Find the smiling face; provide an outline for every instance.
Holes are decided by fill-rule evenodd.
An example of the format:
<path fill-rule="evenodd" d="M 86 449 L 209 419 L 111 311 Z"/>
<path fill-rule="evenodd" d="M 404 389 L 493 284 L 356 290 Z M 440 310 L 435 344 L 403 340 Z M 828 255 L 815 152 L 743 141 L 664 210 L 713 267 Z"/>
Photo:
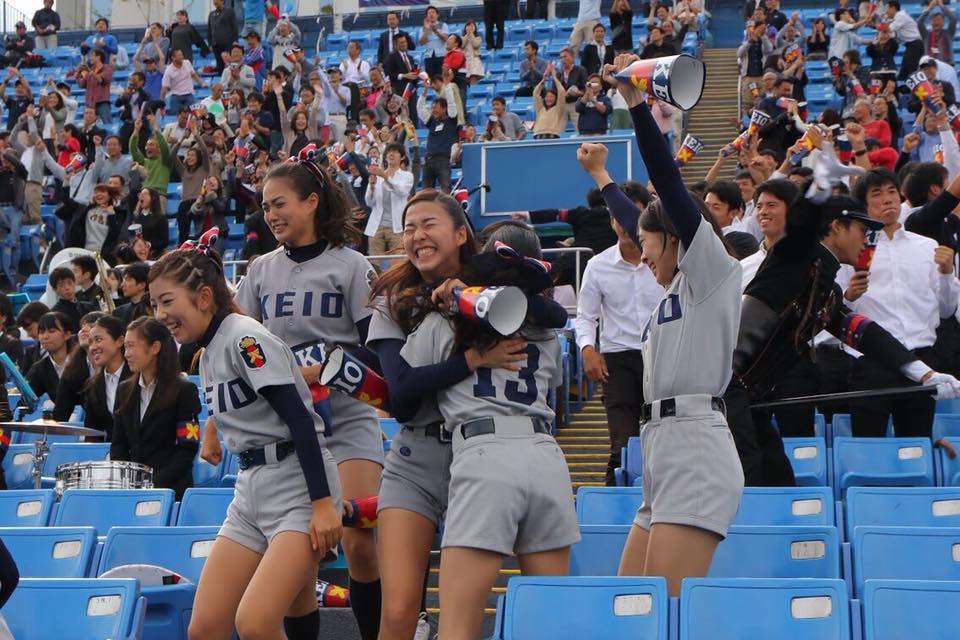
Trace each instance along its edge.
<path fill-rule="evenodd" d="M 152 159 L 159 157 L 160 153 L 159 147 L 156 141 L 152 136 L 145 143 L 144 153 L 147 158 Z"/>
<path fill-rule="evenodd" d="M 166 276 L 161 276 L 153 279 L 149 286 L 150 303 L 154 310 L 154 317 L 168 328 L 175 340 L 181 343 L 195 342 L 202 337 L 213 315 L 213 292 L 209 287 L 203 286 L 195 294 L 181 284 Z"/>
<path fill-rule="evenodd" d="M 89 356 L 93 364 L 98 367 L 102 367 L 106 366 L 120 356 L 123 343 L 123 338 L 121 337 L 114 339 L 105 328 L 94 324 L 89 333 Z"/>
<path fill-rule="evenodd" d="M 149 243 L 142 237 L 138 237 L 133 240 L 132 248 L 138 260 L 145 261 L 149 259 L 150 249 Z M 140 294 L 144 293 L 144 289 L 141 289 Z"/>
<path fill-rule="evenodd" d="M 765 238 L 775 242 L 784 234 L 787 207 L 786 203 L 768 192 L 763 192 L 757 199 L 754 211 L 756 219 Z"/>
<path fill-rule="evenodd" d="M 138 199 L 138 208 L 146 211 L 150 210 L 152 200 L 152 196 L 149 189 L 144 188 L 139 192 Z"/>
<path fill-rule="evenodd" d="M 263 207 L 264 219 L 278 241 L 289 246 L 304 246 L 316 242 L 315 213 L 320 198 L 316 193 L 312 193 L 305 199 L 301 199 L 287 178 L 272 178 L 263 185 Z"/>
<path fill-rule="evenodd" d="M 464 226 L 457 227 L 451 217 L 441 205 L 435 202 L 424 201 L 413 204 L 408 208 L 404 219 L 403 244 L 406 256 L 427 282 L 436 282 L 454 275 L 460 268 L 459 258 L 460 248 L 467 242 L 467 230 Z"/>
<path fill-rule="evenodd" d="M 722 201 L 716 194 L 711 192 L 706 194 L 705 202 L 711 215 L 718 225 L 722 228 L 729 226 L 740 211 L 739 209 L 732 209 L 727 203 Z"/>
<path fill-rule="evenodd" d="M 137 299 L 145 293 L 146 285 L 127 275 L 123 275 L 121 282 L 121 292 L 124 297 L 132 299 Z"/>
<path fill-rule="evenodd" d="M 647 231 L 640 228 L 639 235 L 642 246 L 641 261 L 650 268 L 659 284 L 663 286 L 669 285 L 675 277 L 678 261 L 678 239 L 659 231 Z"/>

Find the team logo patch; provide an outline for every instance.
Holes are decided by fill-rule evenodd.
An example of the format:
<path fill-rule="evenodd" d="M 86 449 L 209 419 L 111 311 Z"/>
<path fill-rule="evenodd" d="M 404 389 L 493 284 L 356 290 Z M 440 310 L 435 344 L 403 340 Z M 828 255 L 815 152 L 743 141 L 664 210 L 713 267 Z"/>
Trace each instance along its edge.
<path fill-rule="evenodd" d="M 409 457 L 411 455 L 411 451 L 409 447 L 403 446 L 399 448 L 399 453 L 405 457 Z"/>
<path fill-rule="evenodd" d="M 180 444 L 194 442 L 199 442 L 199 424 L 193 421 L 178 423 L 176 430 L 177 443 Z"/>
<path fill-rule="evenodd" d="M 266 356 L 259 342 L 253 336 L 245 336 L 239 340 L 238 346 L 241 354 L 247 367 L 254 369 L 262 368 L 266 363 Z"/>

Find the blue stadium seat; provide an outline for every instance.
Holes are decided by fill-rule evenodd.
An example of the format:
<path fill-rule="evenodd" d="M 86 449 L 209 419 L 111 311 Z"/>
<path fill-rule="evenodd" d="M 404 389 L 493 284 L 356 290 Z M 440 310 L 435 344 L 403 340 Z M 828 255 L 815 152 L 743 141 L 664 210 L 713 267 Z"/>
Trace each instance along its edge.
<path fill-rule="evenodd" d="M 938 451 L 940 466 L 940 480 L 939 484 L 950 487 L 955 487 L 960 486 L 960 456 L 955 458 L 951 458 L 943 447 L 938 447 Z M 952 437 L 944 439 L 951 445 L 955 451 L 960 451 L 960 437 Z"/>
<path fill-rule="evenodd" d="M 232 500 L 235 491 L 231 488 L 215 487 L 193 487 L 186 490 L 181 501 L 177 519 L 177 526 L 219 526 L 225 520 L 227 508 Z"/>
<path fill-rule="evenodd" d="M 638 509 L 642 502 L 642 487 L 594 487 L 582 486 L 577 489 L 576 500 L 577 520 L 579 524 L 600 525 L 628 525 L 632 523 Z"/>
<path fill-rule="evenodd" d="M 615 474 L 618 486 L 640 486 L 642 482 L 642 472 L 643 466 L 642 451 L 639 437 L 633 436 L 628 439 L 625 456 L 621 462 L 625 465 Z"/>
<path fill-rule="evenodd" d="M 718 546 L 713 558 L 708 576 L 718 578 L 840 578 L 840 540 L 836 528 L 831 526 L 731 526 L 727 536 Z"/>
<path fill-rule="evenodd" d="M 50 446 L 49 452 L 44 460 L 42 475 L 51 479 L 55 476 L 57 467 L 62 464 L 87 461 L 98 461 L 107 459 L 110 449 L 110 443 L 55 443 Z"/>
<path fill-rule="evenodd" d="M 29 489 L 33 487 L 34 449 L 33 444 L 11 444 L 3 460 L 2 465 L 6 480 L 8 489 Z"/>
<path fill-rule="evenodd" d="M 110 527 L 127 525 L 148 526 L 165 526 L 170 522 L 174 501 L 174 492 L 170 489 L 106 490 L 68 489 L 63 494 L 53 522 L 54 526 L 66 526 L 75 525 L 96 527 L 99 535 L 106 535 Z"/>
<path fill-rule="evenodd" d="M 960 611 L 960 583 L 943 581 L 887 580 L 868 580 L 862 598 L 864 619 L 863 640 L 898 640 L 906 638 L 946 639 L 956 636 L 956 617 L 945 613 Z"/>
<path fill-rule="evenodd" d="M 945 413 L 948 414 L 960 414 L 960 399 L 955 399 L 951 400 L 936 400 L 935 410 L 937 414 Z"/>
<path fill-rule="evenodd" d="M 834 439 L 839 436 L 848 437 L 853 437 L 851 415 L 846 413 L 838 413 L 833 415 L 831 423 L 831 434 Z M 892 418 L 888 420 L 887 430 L 885 434 L 886 437 L 895 437 Z"/>
<path fill-rule="evenodd" d="M 844 520 L 847 540 L 852 540 L 855 528 L 859 526 L 887 526 L 960 527 L 960 488 L 922 487 L 852 487 L 848 489 L 844 505 Z"/>
<path fill-rule="evenodd" d="M 549 22 L 544 22 L 533 26 L 533 39 L 540 42 L 553 39 L 555 34 L 555 26 Z"/>
<path fill-rule="evenodd" d="M 858 438 L 836 437 L 833 445 L 834 488 L 835 498 L 840 499 L 847 487 L 854 486 L 934 486 L 934 465 L 930 440 L 926 438 Z"/>
<path fill-rule="evenodd" d="M 49 522 L 54 503 L 54 492 L 50 489 L 25 489 L 21 490 L 10 490 L 0 491 L 0 527 L 35 527 L 46 526 Z"/>
<path fill-rule="evenodd" d="M 960 566 L 955 549 L 960 545 L 960 527 L 891 527 L 859 526 L 854 531 L 852 546 L 852 562 L 854 597 L 864 594 L 864 581 L 875 579 L 932 580 L 960 580 Z"/>
<path fill-rule="evenodd" d="M 22 579 L 2 612 L 12 633 L 15 638 L 69 638 L 73 640 L 102 640 L 107 637 L 116 640 L 139 640 L 142 634 L 147 602 L 140 596 L 139 581 L 132 579 L 38 579 Z"/>
<path fill-rule="evenodd" d="M 833 525 L 835 521 L 832 496 L 830 489 L 826 487 L 746 487 L 743 492 L 740 507 L 732 524 L 739 525 L 774 526 L 779 525 L 791 526 L 796 525 Z"/>
<path fill-rule="evenodd" d="M 798 486 L 828 486 L 828 468 L 827 450 L 823 438 L 784 438 L 784 449 L 793 469 Z"/>
<path fill-rule="evenodd" d="M 506 33 L 505 44 L 509 46 L 511 44 L 515 45 L 524 43 L 526 41 L 531 39 L 531 28 L 521 22 L 513 22 L 506 25 Z"/>
<path fill-rule="evenodd" d="M 571 576 L 615 576 L 618 570 L 620 557 L 632 524 L 623 525 L 580 525 L 581 540 L 571 547 L 569 568 Z"/>
<path fill-rule="evenodd" d="M 107 536 L 99 566 L 98 575 L 118 566 L 130 564 L 146 564 L 164 567 L 183 576 L 191 582 L 172 585 L 143 587 L 143 594 L 147 600 L 147 619 L 143 635 L 144 640 L 164 640 L 174 638 L 185 639 L 193 605 L 193 601 L 203 565 L 212 548 L 219 527 L 162 527 L 113 527 Z"/>
<path fill-rule="evenodd" d="M 21 577 L 38 578 L 84 578 L 89 576 L 92 560 L 97 546 L 96 533 L 92 527 L 10 527 L 0 529 L 0 537 L 10 552 L 16 563 Z"/>
<path fill-rule="evenodd" d="M 960 437 L 960 414 L 946 413 L 937 413 L 934 417 L 932 427 L 932 439 L 935 441 L 941 438 L 950 437 Z"/>
<path fill-rule="evenodd" d="M 679 615 L 679 640 L 737 640 L 767 638 L 782 640 L 850 640 L 849 600 L 845 583 L 837 579 L 737 579 L 687 578 L 682 582 Z"/>
<path fill-rule="evenodd" d="M 511 579 L 508 585 L 503 611 L 503 640 L 526 640 L 532 638 L 642 638 L 646 640 L 666 640 L 668 636 L 668 600 L 665 580 L 660 577 L 518 577 Z"/>
<path fill-rule="evenodd" d="M 401 426 L 394 418 L 380 418 L 379 421 L 382 434 L 385 439 L 393 439 L 398 431 L 400 430 Z"/>

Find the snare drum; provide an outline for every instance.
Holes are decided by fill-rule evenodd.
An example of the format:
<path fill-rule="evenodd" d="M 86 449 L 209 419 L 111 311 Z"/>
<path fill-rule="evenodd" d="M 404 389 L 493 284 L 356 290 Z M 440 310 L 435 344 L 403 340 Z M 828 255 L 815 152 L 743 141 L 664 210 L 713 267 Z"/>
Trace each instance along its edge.
<path fill-rule="evenodd" d="M 153 488 L 153 472 L 152 467 L 137 463 L 126 461 L 87 461 L 72 463 L 62 464 L 57 467 L 55 489 L 58 496 L 62 494 L 64 490 L 73 488 L 92 489 L 148 489 Z"/>

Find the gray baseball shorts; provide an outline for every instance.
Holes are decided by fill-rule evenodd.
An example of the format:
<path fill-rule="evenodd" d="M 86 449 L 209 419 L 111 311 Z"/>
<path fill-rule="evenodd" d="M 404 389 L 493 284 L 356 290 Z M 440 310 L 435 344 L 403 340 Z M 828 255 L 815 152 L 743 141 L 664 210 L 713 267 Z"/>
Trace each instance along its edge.
<path fill-rule="evenodd" d="M 431 520 L 435 525 L 439 525 L 447 508 L 452 448 L 450 443 L 441 443 L 436 437 L 427 435 L 424 429 L 403 427 L 392 440 L 391 449 L 387 455 L 381 479 L 378 501 L 378 511 L 389 508 L 400 508 L 414 512 Z"/>
<path fill-rule="evenodd" d="M 679 415 L 654 419 L 642 424 L 640 433 L 643 462 L 642 480 L 643 502 L 634 520 L 635 525 L 648 530 L 653 523 L 667 523 L 693 526 L 713 532 L 724 538 L 738 509 L 744 482 L 742 467 L 724 415 L 718 411 L 702 412 L 698 415 L 685 415 L 678 410 Z"/>
<path fill-rule="evenodd" d="M 384 462 L 383 439 L 378 417 L 374 408 L 335 389 L 331 389 L 331 410 L 333 418 L 330 434 L 326 438 L 326 445 L 330 450 L 338 464 L 348 460 L 359 459 L 369 460 L 383 466 Z"/>
<path fill-rule="evenodd" d="M 259 554 L 264 554 L 273 537 L 282 531 L 296 531 L 308 534 L 312 508 L 305 479 L 295 452 L 277 463 L 262 465 L 239 471 L 236 482 L 234 497 L 227 510 L 227 516 L 218 534 L 230 539 Z M 336 464 L 330 451 L 323 447 L 325 473 L 335 509 L 340 513 L 342 494 Z"/>
<path fill-rule="evenodd" d="M 441 547 L 462 547 L 482 549 L 506 555 L 536 553 L 570 546 L 580 539 L 568 468 L 563 453 L 552 435 L 533 433 L 529 418 L 496 418 L 496 434 L 478 435 L 464 441 L 459 429 L 454 430 L 452 463 L 450 469 L 449 502 Z"/>

